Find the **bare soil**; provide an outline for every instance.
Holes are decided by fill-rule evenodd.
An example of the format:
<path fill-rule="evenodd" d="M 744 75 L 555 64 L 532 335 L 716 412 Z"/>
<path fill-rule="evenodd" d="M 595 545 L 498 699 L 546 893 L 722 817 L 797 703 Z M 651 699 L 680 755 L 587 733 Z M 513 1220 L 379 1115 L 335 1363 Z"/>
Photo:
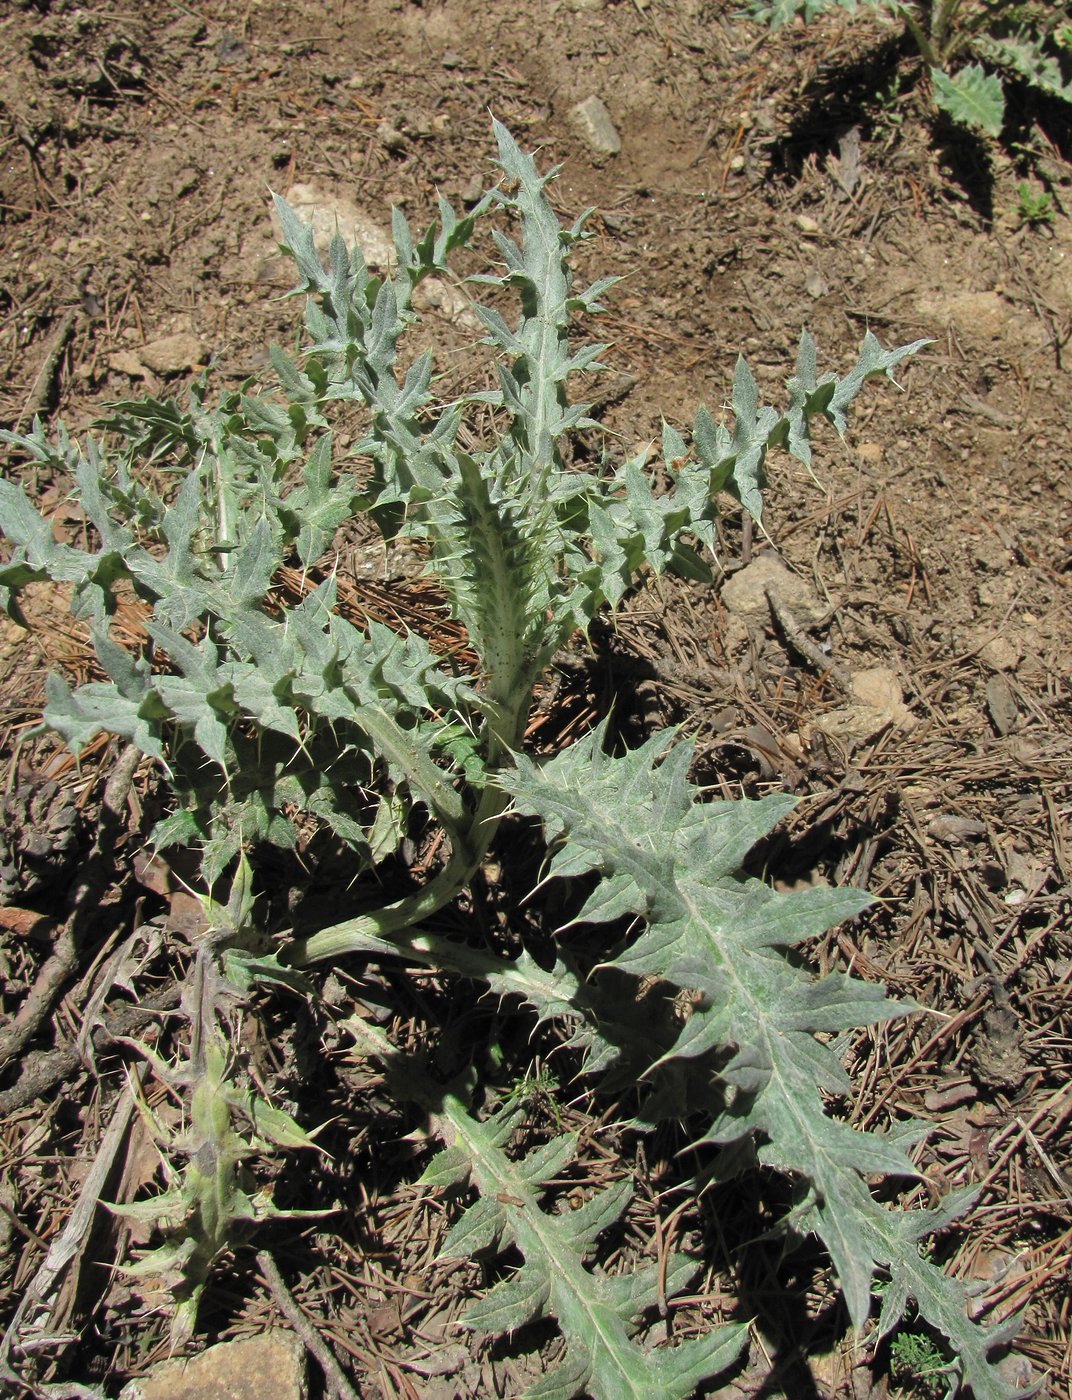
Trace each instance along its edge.
<path fill-rule="evenodd" d="M 806 951 L 815 964 L 878 979 L 932 1011 L 857 1041 L 852 1118 L 863 1125 L 919 1114 L 934 1127 L 919 1155 L 926 1203 L 974 1182 L 978 1203 L 937 1245 L 952 1272 L 980 1283 L 992 1319 L 1024 1312 L 1008 1373 L 1067 1396 L 1072 1375 L 1070 1136 L 1072 793 L 1072 474 L 1072 169 L 1067 118 L 1013 91 L 1010 144 L 987 146 L 932 123 L 913 61 L 877 23 L 839 16 L 765 41 L 725 0 L 465 0 L 225 1 L 217 6 L 18 0 L 0 19 L 0 424 L 26 429 L 36 412 L 82 434 L 110 401 L 183 388 L 205 366 L 217 391 L 263 370 L 269 341 L 292 342 L 296 312 L 270 220 L 268 191 L 304 186 L 352 200 L 384 225 L 392 203 L 423 228 L 441 191 L 460 207 L 494 181 L 489 110 L 560 171 L 555 198 L 564 219 L 595 206 L 582 272 L 623 275 L 597 333 L 612 344 L 601 415 L 615 453 L 723 403 L 739 351 L 775 403 L 804 326 L 816 336 L 822 367 L 845 369 L 869 328 L 886 344 L 931 338 L 891 387 L 870 389 L 843 444 L 828 434 L 810 476 L 786 458 L 773 464 L 762 536 L 727 516 L 721 560 L 727 580 L 773 549 L 800 586 L 789 613 L 817 594 L 826 615 L 795 642 L 800 616 L 747 618 L 715 589 L 666 580 L 634 592 L 597 639 L 595 660 L 563 671 L 555 705 L 534 723 L 533 743 L 550 746 L 614 706 L 624 728 L 682 721 L 698 738 L 697 776 L 730 796 L 788 789 L 802 800 L 759 857 L 773 880 L 856 882 L 879 897 L 872 912 Z M 0 1042 L 36 996 L 50 1009 L 0 1072 L 0 1316 L 6 1327 L 99 1155 L 130 1051 L 113 1037 L 153 1034 L 165 1054 L 182 942 L 132 945 L 131 932 L 165 909 L 182 925 L 176 891 L 138 863 L 154 795 L 139 775 L 114 844 L 86 862 L 115 753 L 102 749 L 78 771 L 51 739 L 31 738 L 49 668 L 86 674 L 87 649 L 48 590 L 35 594 L 30 634 L 0 620 L 0 740 L 8 778 L 0 802 Z M 279 1199 L 337 1213 L 257 1240 L 219 1272 L 191 1351 L 280 1322 L 252 1250 L 270 1245 L 288 1286 L 363 1396 L 517 1395 L 556 1355 L 552 1330 L 488 1349 L 452 1324 L 485 1279 L 478 1264 L 435 1265 L 447 1209 L 413 1187 L 429 1152 L 373 1072 L 283 1002 L 261 1008 L 255 1061 L 287 1086 L 303 1122 L 325 1122 L 328 1159 L 284 1171 Z M 822 1253 L 753 1244 L 740 1230 L 783 1206 L 776 1183 L 737 1183 L 675 1213 L 679 1140 L 608 1130 L 616 1111 L 556 1068 L 553 1045 L 506 1026 L 504 1084 L 523 1083 L 534 1134 L 561 1119 L 583 1135 L 579 1187 L 629 1171 L 638 1195 L 615 1249 L 623 1259 L 667 1249 L 666 1221 L 707 1263 L 677 1330 L 732 1316 L 756 1317 L 755 1346 L 725 1395 L 846 1396 L 922 1393 L 849 1336 Z M 101 1214 L 88 1246 L 63 1274 L 46 1339 L 0 1358 L 16 1389 L 113 1395 L 168 1355 L 167 1300 L 113 1270 L 144 1241 Z M 462 1044 L 480 1010 L 386 968 L 382 992 L 404 1036 L 445 1017 L 444 1040 Z M 130 1199 L 158 1169 L 137 1119 L 117 1145 L 102 1199 Z M 618 155 L 594 153 L 570 114 L 590 94 L 604 100 L 622 140 Z M 854 724 L 844 679 L 881 670 L 886 722 Z M 466 377 L 469 333 L 444 311 L 444 397 Z M 409 585 L 355 569 L 357 595 L 389 611 Z M 15 453 L 8 464 L 63 521 L 66 483 L 31 474 Z M 1052 198 L 1049 224 L 1020 223 L 1020 182 Z M 353 1001 L 357 968 L 340 967 L 324 990 L 331 1006 Z M 95 917 L 65 946 L 72 900 L 90 890 Z M 345 889 L 305 891 L 344 910 Z"/>

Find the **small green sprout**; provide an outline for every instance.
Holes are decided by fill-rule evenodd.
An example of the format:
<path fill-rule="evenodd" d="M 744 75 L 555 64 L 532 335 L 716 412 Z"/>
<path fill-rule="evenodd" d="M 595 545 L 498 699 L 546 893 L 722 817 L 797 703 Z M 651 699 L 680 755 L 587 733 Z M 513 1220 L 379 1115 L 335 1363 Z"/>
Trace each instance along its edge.
<path fill-rule="evenodd" d="M 1052 224 L 1054 215 L 1051 195 L 1047 192 L 1033 190 L 1027 182 L 1021 182 L 1018 187 L 1018 213 L 1020 225 L 1036 228 Z"/>
<path fill-rule="evenodd" d="M 947 1392 L 949 1367 L 933 1339 L 925 1333 L 907 1330 L 896 1333 L 890 1347 L 890 1370 L 892 1379 L 909 1394 L 931 1400 L 936 1400 Z"/>

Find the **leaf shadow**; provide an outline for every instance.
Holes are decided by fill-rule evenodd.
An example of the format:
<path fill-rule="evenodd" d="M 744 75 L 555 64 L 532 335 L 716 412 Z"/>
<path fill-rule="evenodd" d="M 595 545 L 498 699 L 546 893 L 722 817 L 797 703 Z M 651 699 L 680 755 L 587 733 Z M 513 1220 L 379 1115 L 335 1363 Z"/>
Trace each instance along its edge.
<path fill-rule="evenodd" d="M 915 54 L 905 35 L 894 35 L 873 45 L 851 59 L 824 64 L 799 94 L 787 131 L 768 145 L 768 169 L 773 181 L 793 185 L 800 181 L 809 162 L 837 158 L 839 137 L 858 124 L 864 141 L 870 140 L 882 125 L 903 120 L 902 109 L 911 99 L 919 69 L 914 64 L 902 71 Z"/>

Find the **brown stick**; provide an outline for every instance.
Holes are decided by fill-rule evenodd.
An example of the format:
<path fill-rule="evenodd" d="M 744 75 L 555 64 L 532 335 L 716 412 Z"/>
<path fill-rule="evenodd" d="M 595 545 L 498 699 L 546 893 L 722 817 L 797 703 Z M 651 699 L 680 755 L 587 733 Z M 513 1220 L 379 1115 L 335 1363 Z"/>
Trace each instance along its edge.
<path fill-rule="evenodd" d="M 69 310 L 60 322 L 53 334 L 43 362 L 35 379 L 29 395 L 16 424 L 16 432 L 27 418 L 31 420 L 48 409 L 53 393 L 55 377 L 61 359 L 74 328 L 76 317 L 75 310 Z"/>
<path fill-rule="evenodd" d="M 0 1120 L 20 1110 L 42 1097 L 57 1084 L 79 1071 L 84 1062 L 74 1047 L 66 1046 L 60 1049 L 31 1056 L 25 1060 L 20 1078 L 9 1089 L 0 1091 Z M 154 1017 L 178 1007 L 181 989 L 177 983 L 171 983 L 138 1004 L 124 1006 L 97 1026 L 94 1038 L 100 1037 L 100 1048 L 106 1045 L 109 1038 L 129 1037 Z"/>
<path fill-rule="evenodd" d="M 843 694 L 851 694 L 851 680 L 848 674 L 824 653 L 805 633 L 788 608 L 773 588 L 767 586 L 766 597 L 773 614 L 788 644 L 796 653 L 809 662 L 823 675 L 827 676 Z"/>
<path fill-rule="evenodd" d="M 101 901 L 114 869 L 114 849 L 124 818 L 124 808 L 141 751 L 134 744 L 128 744 L 119 757 L 104 789 L 97 835 L 93 847 L 83 866 L 83 873 L 70 898 L 70 912 L 51 956 L 42 968 L 18 1012 L 0 1031 L 0 1067 L 17 1056 L 34 1037 L 51 1012 L 64 986 L 77 969 L 88 932 L 100 914 Z"/>
<path fill-rule="evenodd" d="M 288 1289 L 269 1250 L 260 1250 L 256 1256 L 258 1266 L 278 1308 L 323 1371 L 328 1386 L 340 1400 L 358 1400 L 357 1392 L 352 1387 L 331 1350 Z"/>
<path fill-rule="evenodd" d="M 90 1170 L 87 1174 L 63 1228 L 51 1243 L 28 1288 L 24 1290 L 14 1315 L 0 1343 L 0 1367 L 5 1368 L 10 1353 L 19 1351 L 23 1327 L 41 1330 L 49 1324 L 55 1302 L 54 1293 L 58 1280 L 71 1262 L 77 1260 L 91 1225 L 112 1167 L 123 1143 L 136 1105 L 133 1089 L 129 1082 L 117 1103 Z M 139 1084 L 144 1080 L 148 1067 L 141 1064 L 132 1073 Z"/>

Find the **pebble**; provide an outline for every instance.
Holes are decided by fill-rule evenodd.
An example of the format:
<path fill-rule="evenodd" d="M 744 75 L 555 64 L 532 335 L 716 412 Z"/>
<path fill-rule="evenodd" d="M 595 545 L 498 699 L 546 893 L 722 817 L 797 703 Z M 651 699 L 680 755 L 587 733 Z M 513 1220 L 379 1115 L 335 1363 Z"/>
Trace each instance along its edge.
<path fill-rule="evenodd" d="M 154 1368 L 146 1377 L 130 1382 L 121 1392 L 121 1400 L 243 1400 L 303 1400 L 307 1393 L 304 1349 L 294 1334 L 280 1329 L 274 1329 L 240 1340 L 218 1344 L 186 1360 L 167 1361 Z"/>
<path fill-rule="evenodd" d="M 203 365 L 208 359 L 207 350 L 197 337 L 187 332 L 181 332 L 157 339 L 139 348 L 136 353 L 142 364 L 152 372 L 163 375 L 174 374 L 196 369 Z"/>
<path fill-rule="evenodd" d="M 403 154 L 407 148 L 407 143 L 405 135 L 390 123 L 384 120 L 377 129 L 376 134 L 378 141 L 391 154 Z"/>
<path fill-rule="evenodd" d="M 900 682 L 892 668 L 874 667 L 854 673 L 851 679 L 852 703 L 827 712 L 816 719 L 811 727 L 848 746 L 868 741 L 890 725 L 902 730 L 912 729 L 916 722 L 904 701 Z"/>
<path fill-rule="evenodd" d="M 721 591 L 721 601 L 727 611 L 738 616 L 747 624 L 761 629 L 771 625 L 771 612 L 767 594 L 767 588 L 773 588 L 801 627 L 810 628 L 818 626 L 827 619 L 829 608 L 807 581 L 791 571 L 775 553 L 767 552 L 760 554 L 747 566 L 728 578 Z"/>
<path fill-rule="evenodd" d="M 618 154 L 621 150 L 621 139 L 602 100 L 597 95 L 592 95 L 570 109 L 570 118 L 575 129 L 596 154 L 609 156 Z"/>

